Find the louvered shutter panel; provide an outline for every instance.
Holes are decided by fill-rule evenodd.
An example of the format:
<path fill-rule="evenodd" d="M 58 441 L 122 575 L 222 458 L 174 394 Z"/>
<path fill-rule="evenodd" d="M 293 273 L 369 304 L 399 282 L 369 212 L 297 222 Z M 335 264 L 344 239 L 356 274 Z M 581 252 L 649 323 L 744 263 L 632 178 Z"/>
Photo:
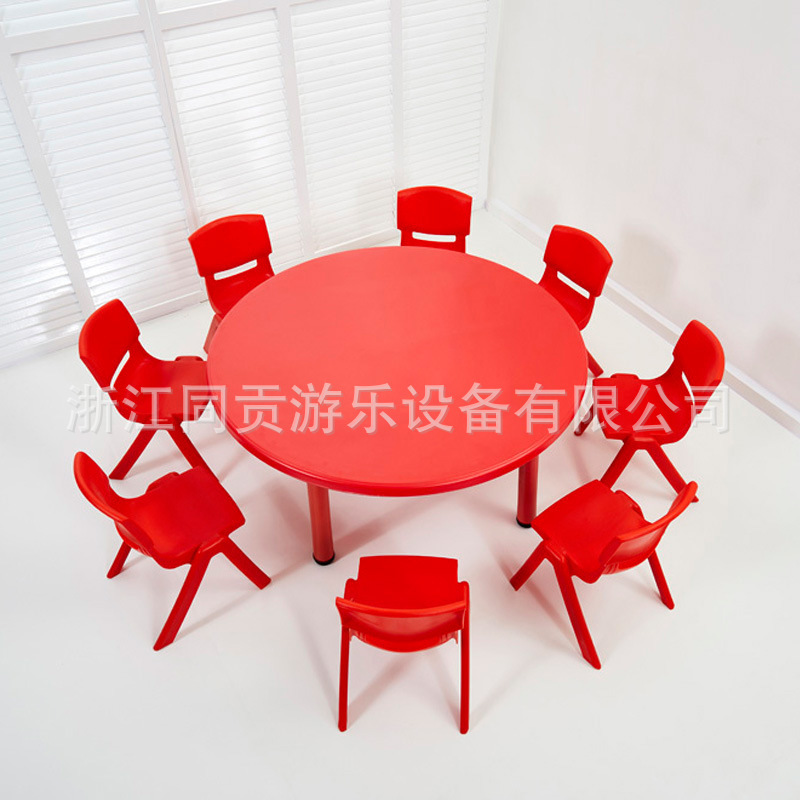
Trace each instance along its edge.
<path fill-rule="evenodd" d="M 188 224 L 234 213 L 263 213 L 268 223 L 277 266 L 291 264 L 312 253 L 380 240 L 394 232 L 396 179 L 404 185 L 444 184 L 477 196 L 483 187 L 489 0 L 206 0 L 0 0 L 0 72 L 26 136 L 30 134 L 25 102 L 39 141 L 26 142 L 30 166 L 5 99 L 0 106 L 0 227 L 2 231 L 0 360 L 75 338 L 81 311 L 119 296 L 141 320 L 205 297 L 186 239 Z"/>
<path fill-rule="evenodd" d="M 186 239 L 188 232 L 184 209 L 145 40 L 142 34 L 130 34 L 79 44 L 24 53 L 17 58 L 17 69 L 93 299 L 98 304 L 120 297 L 134 314 L 148 312 L 162 304 L 201 294 L 201 287 Z"/>
<path fill-rule="evenodd" d="M 298 262 L 303 257 L 298 200 L 292 156 L 276 14 L 272 10 L 165 31 L 165 44 L 200 222 L 235 213 L 260 213 L 265 216 L 273 248 L 273 264 L 278 265 Z"/>
<path fill-rule="evenodd" d="M 0 262 L 0 364 L 5 364 L 46 343 L 55 343 L 74 335 L 82 320 L 80 308 L 25 153 L 7 102 L 5 93 L 0 86 L 0 241 L 3 247 Z"/>
<path fill-rule="evenodd" d="M 402 9 L 404 165 L 404 182 L 406 186 L 423 185 L 444 185 L 475 196 L 479 188 L 481 167 L 480 163 L 487 44 L 488 0 L 403 0 Z"/>
<path fill-rule="evenodd" d="M 318 0 L 292 7 L 292 25 L 315 250 L 321 250 L 394 229 L 393 209 L 395 204 L 390 11 L 389 0 Z"/>
<path fill-rule="evenodd" d="M 3 0 L 0 4 L 0 17 L 3 33 L 7 35 L 16 35 L 56 29 L 80 23 L 103 21 L 123 16 L 129 16 L 137 14 L 136 0 L 64 0 Z"/>

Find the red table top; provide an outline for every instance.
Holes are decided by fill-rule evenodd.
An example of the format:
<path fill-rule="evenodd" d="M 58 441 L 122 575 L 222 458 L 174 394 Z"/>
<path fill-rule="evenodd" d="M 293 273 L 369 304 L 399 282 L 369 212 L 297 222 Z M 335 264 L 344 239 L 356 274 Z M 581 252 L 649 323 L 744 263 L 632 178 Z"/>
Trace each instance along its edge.
<path fill-rule="evenodd" d="M 558 302 L 532 281 L 505 267 L 473 256 L 433 248 L 393 247 L 349 251 L 317 258 L 280 273 L 249 293 L 225 316 L 212 341 L 208 359 L 209 384 L 216 389 L 215 405 L 230 433 L 254 455 L 283 472 L 326 488 L 376 495 L 418 495 L 467 487 L 506 473 L 540 453 L 571 423 L 587 380 L 587 353 L 578 329 Z M 311 416 L 304 418 L 304 392 L 319 392 L 327 382 L 330 392 L 341 391 L 336 418 L 321 417 L 316 431 Z M 480 410 L 461 409 L 482 399 L 509 407 L 489 412 L 484 421 L 488 429 L 480 430 Z M 419 408 L 427 386 L 442 386 L 442 400 L 433 388 L 427 416 Z M 373 390 L 378 403 L 394 406 L 369 408 L 370 391 L 363 388 L 388 385 L 389 389 Z M 515 414 L 528 400 L 532 413 Z M 452 430 L 429 427 L 433 419 Z M 479 394 L 466 397 L 476 382 Z M 420 422 L 412 429 L 410 411 Z M 367 432 L 375 416 L 374 433 Z"/>

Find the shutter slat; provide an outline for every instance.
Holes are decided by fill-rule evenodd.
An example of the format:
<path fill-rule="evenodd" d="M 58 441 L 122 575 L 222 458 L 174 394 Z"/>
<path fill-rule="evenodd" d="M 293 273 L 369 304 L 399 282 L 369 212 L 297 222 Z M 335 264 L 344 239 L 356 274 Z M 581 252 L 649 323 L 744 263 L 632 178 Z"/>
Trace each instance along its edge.
<path fill-rule="evenodd" d="M 94 254 L 87 250 L 83 255 L 82 262 L 87 275 L 100 279 L 104 273 L 112 275 L 119 270 L 128 270 L 133 266 L 148 262 L 162 252 L 174 258 L 183 258 L 186 254 L 188 244 L 185 240 L 180 243 L 174 243 L 164 250 L 157 241 L 137 246 L 128 245 L 115 249 L 105 250 L 101 253 Z"/>
<path fill-rule="evenodd" d="M 47 30 L 51 30 L 65 26 L 88 22 L 102 21 L 137 14 L 136 0 L 80 0 L 76 2 L 65 3 L 61 0 L 6 0 L 0 10 L 3 33 L 9 36 Z"/>

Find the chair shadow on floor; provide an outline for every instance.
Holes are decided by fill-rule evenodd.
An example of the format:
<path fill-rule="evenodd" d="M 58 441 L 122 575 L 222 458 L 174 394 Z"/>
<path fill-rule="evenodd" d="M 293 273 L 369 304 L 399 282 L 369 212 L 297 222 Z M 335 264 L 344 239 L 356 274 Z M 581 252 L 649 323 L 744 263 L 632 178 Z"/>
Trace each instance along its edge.
<path fill-rule="evenodd" d="M 427 657 L 428 667 L 433 679 L 425 683 L 417 683 L 415 687 L 425 694 L 425 705 L 440 710 L 443 717 L 451 717 L 457 728 L 459 722 L 458 647 L 445 647 L 441 650 L 410 653 L 383 653 L 390 659 L 389 663 L 372 676 L 364 687 L 355 687 L 358 693 L 351 697 L 348 707 L 348 730 L 361 718 L 388 689 L 404 682 L 410 683 L 409 675 L 420 660 Z M 338 672 L 334 671 L 330 683 L 329 705 L 334 723 L 338 718 L 338 685 L 334 686 L 338 679 Z M 351 653 L 357 657 L 362 649 L 354 639 L 354 647 Z M 351 675 L 351 693 L 353 688 Z"/>
<path fill-rule="evenodd" d="M 432 692 L 431 702 L 441 704 L 443 698 L 445 699 L 452 719 L 457 728 L 460 723 L 459 692 L 459 676 L 457 671 L 458 667 L 458 647 L 446 647 L 427 652 L 429 666 L 433 672 L 440 690 L 434 699 Z M 470 719 L 473 726 L 476 720 L 472 709 L 470 709 Z M 447 657 L 452 653 L 452 658 Z"/>
<path fill-rule="evenodd" d="M 495 525 L 499 522 L 504 523 L 504 531 L 508 536 L 498 537 L 497 530 L 490 527 L 479 529 L 497 567 L 494 578 L 498 585 L 497 591 L 506 591 L 512 604 L 515 593 L 508 580 L 538 544 L 540 537 L 530 529 L 522 529 L 515 522 L 513 507 L 479 498 L 473 497 L 468 501 L 474 512 Z M 537 612 L 532 612 L 531 603 L 518 602 L 511 607 L 519 618 L 522 628 L 542 641 L 564 653 L 579 653 L 574 642 L 574 634 L 554 579 L 546 592 L 533 579 L 527 582 L 521 595 L 526 593 L 533 596 L 534 606 L 543 611 L 560 633 L 556 635 L 550 627 L 537 624 Z M 516 557 L 511 552 L 520 553 Z"/>
<path fill-rule="evenodd" d="M 624 604 L 618 611 L 625 616 L 624 624 L 615 624 L 614 620 L 620 618 L 613 614 L 614 603 L 604 603 L 602 598 L 604 586 L 589 585 L 576 580 L 576 590 L 582 603 L 593 592 L 599 602 L 589 603 L 588 620 L 595 628 L 600 636 L 605 659 L 610 659 L 621 644 L 635 636 L 638 628 L 646 622 L 649 608 L 659 612 L 661 605 L 661 598 L 648 570 L 640 565 L 635 569 L 617 576 L 616 584 L 636 596 L 633 602 Z M 581 659 L 581 652 L 555 579 L 550 578 L 538 585 L 535 574 L 517 594 L 533 596 L 534 603 L 522 602 L 520 610 L 520 625 L 529 635 L 533 636 L 550 650 Z M 554 628 L 541 622 L 538 610 L 543 611 L 560 633 L 556 634 Z M 518 567 L 505 565 L 502 573 L 508 578 Z M 545 562 L 538 571 L 546 570 L 549 565 Z"/>
<path fill-rule="evenodd" d="M 183 626 L 175 640 L 176 642 L 193 633 L 205 626 L 226 615 L 235 609 L 260 596 L 260 592 L 251 587 L 245 585 L 241 595 L 229 601 L 220 607 L 207 614 L 202 618 L 188 625 Z"/>
<path fill-rule="evenodd" d="M 493 688 L 479 701 L 473 704 L 471 710 L 471 723 L 473 727 L 481 722 L 486 716 L 490 709 L 501 706 L 501 699 L 510 693 L 517 682 L 524 676 L 528 675 L 542 664 L 542 656 L 537 653 L 518 663 L 516 667 L 494 683 Z"/>
<path fill-rule="evenodd" d="M 310 526 L 307 505 L 303 496 L 294 491 L 295 487 L 283 482 L 275 481 L 261 489 L 255 490 L 241 497 L 241 506 L 250 525 L 257 526 L 263 533 L 262 542 L 265 546 L 263 557 L 268 560 L 270 551 L 274 552 L 277 545 L 285 565 L 269 573 L 274 580 L 285 577 L 304 565 L 311 558 Z"/>
<path fill-rule="evenodd" d="M 339 672 L 339 654 L 323 652 L 318 638 L 301 610 L 293 610 L 296 624 L 307 651 L 309 661 L 319 682 L 322 693 L 326 697 L 334 725 L 338 722 Z M 412 666 L 406 654 L 391 654 L 391 662 L 372 677 L 367 685 L 360 690 L 356 696 L 352 697 L 348 706 L 348 716 L 351 726 L 387 687 L 400 678 Z M 358 654 L 361 649 L 354 639 L 354 653 Z M 453 713 L 457 720 L 457 708 L 453 705 Z"/>
<path fill-rule="evenodd" d="M 396 653 L 394 659 L 375 676 L 358 693 L 348 704 L 348 727 L 352 726 L 386 690 L 389 686 L 402 679 L 403 674 L 408 672 L 411 668 L 408 656 L 414 654 L 403 654 L 406 658 L 397 657 Z M 331 709 L 334 721 L 338 720 L 338 710 L 334 702 Z M 358 656 L 358 650 L 353 650 Z"/>
<path fill-rule="evenodd" d="M 406 502 L 360 525 L 341 536 L 335 535 L 336 527 L 341 522 L 333 518 L 334 536 L 334 547 L 337 559 L 348 556 L 363 549 L 365 545 L 379 538 L 394 528 L 427 512 L 432 503 L 437 502 L 436 498 L 418 498 L 411 498 Z"/>

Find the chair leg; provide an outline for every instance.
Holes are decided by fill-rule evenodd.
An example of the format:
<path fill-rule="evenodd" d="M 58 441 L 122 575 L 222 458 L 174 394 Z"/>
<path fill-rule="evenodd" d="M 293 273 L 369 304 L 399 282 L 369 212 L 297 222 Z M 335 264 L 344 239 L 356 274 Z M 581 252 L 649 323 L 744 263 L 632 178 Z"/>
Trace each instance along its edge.
<path fill-rule="evenodd" d="M 229 560 L 236 567 L 260 589 L 265 588 L 271 581 L 270 577 L 265 573 L 235 544 L 229 539 L 225 539 L 221 545 L 220 550 Z"/>
<path fill-rule="evenodd" d="M 107 574 L 107 578 L 112 578 L 119 574 L 122 570 L 126 559 L 131 550 L 130 546 L 123 542 Z"/>
<path fill-rule="evenodd" d="M 154 650 L 160 650 L 173 642 L 193 600 L 208 566 L 210 558 L 207 554 L 198 554 L 191 563 L 190 568 L 180 592 L 163 628 L 154 646 Z"/>
<path fill-rule="evenodd" d="M 554 563 L 554 567 L 559 586 L 576 636 L 584 659 L 597 669 L 602 668 L 583 615 L 571 576 L 564 565 L 560 563 Z"/>
<path fill-rule="evenodd" d="M 465 617 L 465 623 L 462 631 L 460 647 L 461 649 L 461 677 L 460 718 L 460 733 L 467 734 L 469 727 L 469 682 L 470 678 L 469 667 L 469 611 L 467 610 Z"/>
<path fill-rule="evenodd" d="M 545 556 L 547 549 L 546 545 L 543 541 L 536 548 L 530 556 L 510 579 L 511 584 L 515 590 L 519 590 L 541 563 Z"/>
<path fill-rule="evenodd" d="M 648 559 L 662 602 L 670 609 L 674 609 L 674 602 L 668 586 L 659 560 L 655 552 Z"/>
<path fill-rule="evenodd" d="M 339 695 L 339 713 L 338 726 L 340 731 L 345 731 L 347 726 L 348 687 L 349 673 L 349 660 L 350 632 L 348 628 L 342 627 L 341 646 L 340 674 Z"/>
<path fill-rule="evenodd" d="M 207 465 L 179 423 L 175 423 L 172 427 L 168 428 L 168 432 L 182 454 L 192 467 L 202 466 L 208 468 Z"/>
<path fill-rule="evenodd" d="M 585 417 L 578 425 L 574 431 L 575 436 L 581 436 L 585 431 L 590 424 L 594 416 L 594 404 L 592 404 Z"/>
<path fill-rule="evenodd" d="M 686 482 L 679 473 L 662 449 L 661 445 L 653 443 L 646 448 L 648 452 L 659 469 L 668 481 L 676 493 L 680 493 L 686 486 Z M 692 502 L 697 502 L 697 495 L 695 495 Z"/>
<path fill-rule="evenodd" d="M 609 488 L 612 488 L 614 484 L 630 461 L 634 453 L 639 449 L 636 443 L 630 437 L 625 441 L 612 462 L 601 478 L 601 482 Z"/>
<path fill-rule="evenodd" d="M 123 480 L 131 468 L 141 455 L 147 445 L 153 437 L 157 429 L 153 428 L 144 428 L 138 434 L 131 445 L 115 468 L 110 473 L 109 478 L 113 480 Z"/>
<path fill-rule="evenodd" d="M 599 377 L 603 373 L 603 369 L 588 350 L 587 351 L 588 363 L 590 371 L 591 371 L 594 377 Z"/>

